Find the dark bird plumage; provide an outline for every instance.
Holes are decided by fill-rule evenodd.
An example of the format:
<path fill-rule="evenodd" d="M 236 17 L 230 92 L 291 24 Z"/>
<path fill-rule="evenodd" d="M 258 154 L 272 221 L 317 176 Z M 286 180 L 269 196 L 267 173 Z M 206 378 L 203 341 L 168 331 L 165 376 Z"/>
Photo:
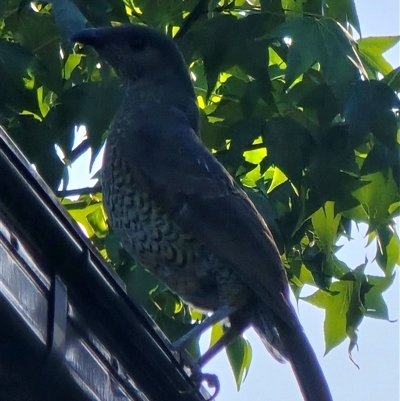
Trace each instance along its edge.
<path fill-rule="evenodd" d="M 87 29 L 76 34 L 72 40 L 91 46 L 113 67 L 124 85 L 125 94 L 120 108 L 111 125 L 105 151 L 102 181 L 105 207 L 110 225 L 128 252 L 142 265 L 158 277 L 186 301 L 202 309 L 213 311 L 228 306 L 234 310 L 231 317 L 232 326 L 241 321 L 240 328 L 252 324 L 270 352 L 278 358 L 282 356 L 291 363 L 305 400 L 310 401 L 328 401 L 332 399 L 321 369 L 290 302 L 287 277 L 270 230 L 246 194 L 201 142 L 198 127 L 198 111 L 193 87 L 183 57 L 171 39 L 155 30 L 137 24 L 113 28 Z"/>

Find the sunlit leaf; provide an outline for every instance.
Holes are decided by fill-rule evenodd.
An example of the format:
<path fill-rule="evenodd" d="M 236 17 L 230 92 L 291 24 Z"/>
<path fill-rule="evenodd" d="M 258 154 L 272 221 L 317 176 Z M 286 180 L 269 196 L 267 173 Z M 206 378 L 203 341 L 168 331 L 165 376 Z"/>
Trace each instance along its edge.
<path fill-rule="evenodd" d="M 223 325 L 219 323 L 216 324 L 212 326 L 210 340 L 209 347 L 211 347 L 223 336 L 224 332 Z"/>
<path fill-rule="evenodd" d="M 235 377 L 237 389 L 239 390 L 241 385 L 245 379 L 247 375 L 250 365 L 252 357 L 252 349 L 250 344 L 248 340 L 243 337 L 239 336 L 231 343 L 226 347 L 226 350 L 231 367 Z"/>
<path fill-rule="evenodd" d="M 338 229 L 340 221 L 340 215 L 335 215 L 334 208 L 334 202 L 326 202 L 325 205 L 312 215 L 311 219 L 313 226 L 318 238 L 326 252 L 328 253 L 332 250 L 332 246 L 336 241 L 338 233 Z"/>
<path fill-rule="evenodd" d="M 359 50 L 361 57 L 365 63 L 367 63 L 370 67 L 384 75 L 390 73 L 392 69 L 391 65 L 389 64 L 383 56 L 383 54 L 397 44 L 400 40 L 400 36 L 391 36 L 389 37 L 374 37 L 362 38 L 357 41 Z"/>
<path fill-rule="evenodd" d="M 390 171 L 387 175 L 381 172 L 377 172 L 366 176 L 364 178 L 367 183 L 365 186 L 354 191 L 354 196 L 363 206 L 369 217 L 370 224 L 374 227 L 387 223 L 389 215 L 388 209 L 392 203 L 396 202 L 399 196 L 398 189 L 391 172 Z"/>
<path fill-rule="evenodd" d="M 372 276 L 368 276 L 368 283 L 372 286 L 370 290 L 365 297 L 365 302 L 366 316 L 373 317 L 379 319 L 389 320 L 389 314 L 388 310 L 383 294 L 389 287 L 394 281 L 395 275 L 393 274 L 392 276 L 382 277 Z"/>
<path fill-rule="evenodd" d="M 269 193 L 270 192 L 274 190 L 275 188 L 288 180 L 287 176 L 277 167 L 275 167 L 274 170 L 273 178 L 271 182 L 271 184 L 267 192 Z"/>
<path fill-rule="evenodd" d="M 353 292 L 354 286 L 353 282 L 347 281 L 340 281 L 332 284 L 330 290 L 335 292 L 335 295 L 319 290 L 312 295 L 303 299 L 308 302 L 317 307 L 325 309 L 324 331 L 325 339 L 325 355 L 327 353 L 346 339 L 347 334 L 346 330 L 347 318 L 347 313 Z"/>

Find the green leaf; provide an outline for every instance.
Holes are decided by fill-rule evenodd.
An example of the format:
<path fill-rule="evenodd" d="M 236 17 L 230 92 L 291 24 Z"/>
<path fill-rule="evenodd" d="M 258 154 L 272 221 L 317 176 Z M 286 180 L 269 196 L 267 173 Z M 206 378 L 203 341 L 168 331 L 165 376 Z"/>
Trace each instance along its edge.
<path fill-rule="evenodd" d="M 385 301 L 383 297 L 383 293 L 391 286 L 395 278 L 395 274 L 385 277 L 371 276 L 367 276 L 368 283 L 371 285 L 371 289 L 369 291 L 365 296 L 365 302 L 366 316 L 378 319 L 389 320 L 389 315 L 387 306 Z"/>
<path fill-rule="evenodd" d="M 395 91 L 399 92 L 400 88 L 400 67 L 397 67 L 397 68 L 393 70 L 381 80 L 385 83 L 389 86 Z"/>
<path fill-rule="evenodd" d="M 332 257 L 330 254 L 326 255 L 320 248 L 316 243 L 312 242 L 306 246 L 302 254 L 302 258 L 304 265 L 311 273 L 314 281 L 317 286 L 322 289 L 327 291 L 329 286 L 331 282 L 330 278 L 333 274 Z"/>
<path fill-rule="evenodd" d="M 261 15 L 255 13 L 239 19 L 231 15 L 222 15 L 208 21 L 199 32 L 195 39 L 195 46 L 198 50 L 204 61 L 204 70 L 206 74 L 208 87 L 207 97 L 209 97 L 217 82 L 220 73 L 229 69 L 234 66 L 239 66 L 244 73 L 249 75 L 257 81 L 257 89 L 258 97 L 267 99 L 271 89 L 268 73 L 268 53 L 266 50 L 266 44 L 262 41 L 256 41 L 255 39 L 262 35 L 263 19 Z"/>
<path fill-rule="evenodd" d="M 390 169 L 388 175 L 381 172 L 374 173 L 363 177 L 368 184 L 354 191 L 353 195 L 363 206 L 369 217 L 370 231 L 381 225 L 384 225 L 388 223 L 389 216 L 389 212 L 388 210 L 391 204 L 395 203 L 399 198 L 398 188 L 393 178 L 393 174 Z"/>
<path fill-rule="evenodd" d="M 129 2 L 136 8 L 140 8 L 141 12 L 145 17 L 145 20 L 148 25 L 156 27 L 165 31 L 165 29 L 168 25 L 175 26 L 180 26 L 182 23 L 183 15 L 186 14 L 194 8 L 196 4 L 193 0 L 186 1 L 174 0 L 167 1 L 161 0 L 147 1 L 149 0 L 136 0 L 133 2 Z M 204 6 L 203 11 L 206 11 Z"/>
<path fill-rule="evenodd" d="M 204 60 L 204 69 L 206 74 L 208 87 L 207 92 L 207 98 L 209 97 L 216 84 L 220 72 L 225 71 L 236 63 L 236 54 L 232 45 L 232 43 L 237 43 L 240 39 L 237 29 L 237 19 L 232 16 L 224 15 L 217 18 L 211 19 L 200 34 L 198 40 L 198 46 Z M 233 36 L 225 35 L 221 32 L 232 32 Z"/>
<path fill-rule="evenodd" d="M 292 181 L 296 188 L 301 188 L 302 172 L 308 163 L 310 151 L 313 146 L 312 138 L 309 131 L 296 122 L 288 118 L 281 117 L 270 120 L 265 124 L 263 135 L 263 141 L 267 148 L 269 162 L 277 167 Z"/>
<path fill-rule="evenodd" d="M 67 58 L 63 70 L 63 78 L 67 80 L 69 80 L 73 71 L 79 64 L 82 58 L 82 54 L 75 54 L 71 53 Z"/>
<path fill-rule="evenodd" d="M 109 13 L 107 14 L 110 16 L 110 20 L 118 21 L 122 23 L 129 23 L 130 21 L 127 13 L 127 9 L 129 6 L 126 1 L 114 0 L 108 0 L 106 4 L 104 6 L 103 14 Z M 98 0 L 93 6 L 93 7 L 97 6 L 98 8 Z M 84 2 L 85 6 L 89 6 L 87 2 Z"/>
<path fill-rule="evenodd" d="M 6 68 L 10 75 L 14 77 L 15 79 L 20 78 L 23 76 L 28 77 L 28 70 L 31 66 L 33 59 L 33 54 L 27 49 L 23 47 L 19 44 L 4 39 L 0 41 L 0 61 L 4 68 Z"/>
<path fill-rule="evenodd" d="M 85 230 L 88 237 L 91 238 L 96 235 L 100 237 L 104 237 L 107 230 L 107 226 L 105 221 L 105 217 L 102 205 L 98 198 L 91 195 L 85 195 L 76 200 L 72 201 L 68 199 L 63 199 L 62 202 L 75 221 L 81 224 Z"/>
<path fill-rule="evenodd" d="M 353 281 L 340 281 L 333 283 L 330 287 L 330 291 L 335 292 L 335 295 L 319 290 L 310 296 L 302 299 L 319 308 L 325 309 L 324 331 L 325 341 L 325 354 L 344 341 L 347 335 L 346 327 L 347 319 L 347 311 L 348 311 L 354 287 Z"/>
<path fill-rule="evenodd" d="M 316 14 L 321 15 L 322 13 L 323 3 L 326 1 L 324 0 L 308 0 L 304 2 L 303 5 L 304 12 L 311 14 Z"/>
<path fill-rule="evenodd" d="M 121 264 L 122 262 L 120 255 L 121 251 L 121 246 L 120 242 L 113 232 L 108 231 L 107 235 L 105 237 L 104 242 L 105 250 L 107 254 L 107 259 L 111 260 L 112 263 L 117 264 Z"/>
<path fill-rule="evenodd" d="M 346 274 L 348 274 L 351 270 L 347 265 L 347 264 L 337 259 L 335 255 L 334 254 L 332 258 L 333 270 L 333 276 L 336 278 L 341 278 Z"/>
<path fill-rule="evenodd" d="M 275 209 L 272 206 L 271 201 L 266 194 L 264 190 L 259 190 L 247 187 L 242 187 L 256 207 L 258 211 L 264 219 L 270 229 L 277 244 L 279 243 L 280 235 L 279 227 L 276 222 L 277 217 Z"/>
<path fill-rule="evenodd" d="M 371 68 L 376 71 L 384 75 L 389 74 L 392 70 L 392 66 L 387 62 L 383 56 L 383 53 L 395 46 L 400 40 L 400 36 L 388 36 L 386 37 L 374 37 L 362 38 L 357 41 L 359 52 L 363 62 L 367 64 Z"/>
<path fill-rule="evenodd" d="M 378 140 L 382 142 L 391 149 L 396 149 L 397 145 L 397 124 L 393 109 L 400 106 L 400 102 L 393 90 L 387 85 L 380 81 L 372 80 L 370 81 L 357 81 L 351 85 L 346 101 L 344 112 L 344 116 L 349 126 L 349 133 L 352 146 L 357 147 L 366 141 L 369 133 L 372 132 Z"/>
<path fill-rule="evenodd" d="M 316 234 L 324 250 L 327 254 L 331 253 L 338 236 L 338 229 L 340 221 L 340 215 L 335 215 L 334 206 L 334 202 L 326 202 L 325 205 L 312 215 L 311 220 Z"/>
<path fill-rule="evenodd" d="M 183 308 L 183 302 L 178 296 L 167 289 L 161 289 L 158 286 L 157 289 L 151 292 L 151 295 L 153 300 L 160 310 L 162 310 L 164 314 L 171 318 L 180 312 Z"/>
<path fill-rule="evenodd" d="M 278 168 L 280 167 L 275 167 L 273 170 L 273 176 L 270 187 L 268 189 L 267 193 L 269 193 L 273 191 L 274 189 L 288 180 L 288 177 Z"/>
<path fill-rule="evenodd" d="M 368 223 L 369 220 L 368 215 L 363 206 L 359 204 L 355 207 L 342 212 L 341 215 L 346 218 L 347 218 L 356 222 L 359 222 Z"/>
<path fill-rule="evenodd" d="M 360 36 L 361 34 L 360 24 L 358 17 L 354 0 L 327 0 L 323 3 L 325 3 L 326 15 L 336 20 L 344 26 L 346 27 L 349 22 L 357 31 Z"/>
<path fill-rule="evenodd" d="M 371 286 L 368 282 L 364 273 L 366 264 L 364 264 L 359 266 L 355 269 L 342 277 L 342 280 L 347 280 L 353 284 L 353 286 L 350 301 L 346 316 L 346 332 L 350 340 L 349 349 L 350 359 L 352 350 L 357 344 L 357 329 L 362 321 L 365 314 L 365 296 L 371 288 Z"/>
<path fill-rule="evenodd" d="M 310 113 L 311 110 L 316 110 L 317 114 L 317 121 L 320 126 L 328 128 L 332 123 L 332 121 L 340 112 L 339 104 L 331 89 L 326 84 L 322 84 L 315 86 L 315 82 L 312 89 L 307 93 L 302 92 L 302 84 L 305 80 L 314 81 L 314 77 L 309 77 L 309 74 L 305 73 L 303 80 L 294 88 L 300 89 L 298 95 L 299 96 L 303 95 L 299 102 L 299 106 L 303 107 L 305 113 Z"/>
<path fill-rule="evenodd" d="M 399 161 L 399 153 L 394 151 L 390 149 L 386 146 L 378 142 L 374 146 L 368 154 L 362 166 L 361 170 L 361 174 L 365 175 L 374 173 L 388 169 L 389 167 L 393 167 L 393 171 L 398 171 Z"/>
<path fill-rule="evenodd" d="M 17 113 L 27 110 L 37 115 L 40 115 L 38 104 L 35 91 L 25 85 L 24 80 L 30 78 L 30 73 L 34 60 L 33 54 L 29 51 L 18 44 L 5 40 L 0 40 L 0 94 L 0 111 L 3 116 L 13 116 Z"/>
<path fill-rule="evenodd" d="M 353 197 L 352 192 L 366 184 L 359 179 L 359 168 L 356 162 L 354 151 L 349 145 L 348 140 L 348 131 L 346 126 L 339 124 L 333 126 L 325 132 L 321 133 L 320 141 L 316 147 L 312 149 L 308 171 L 307 171 L 312 183 L 311 190 L 309 194 L 309 201 L 318 205 L 317 209 L 328 200 L 335 201 L 335 209 L 336 213 L 356 207 L 359 202 Z"/>
<path fill-rule="evenodd" d="M 18 123 L 14 126 L 10 128 L 10 133 L 12 137 L 17 144 L 31 163 L 35 165 L 39 173 L 53 190 L 57 189 L 60 183 L 65 167 L 56 153 L 55 146 L 55 133 L 47 126 L 42 124 L 31 116 L 27 115 L 19 116 Z"/>
<path fill-rule="evenodd" d="M 241 164 L 242 165 L 244 159 L 255 164 L 259 164 L 261 159 L 265 156 L 265 148 L 260 147 L 259 149 L 250 152 L 245 150 L 250 148 L 257 138 L 260 138 L 265 121 L 262 119 L 254 116 L 251 118 L 245 118 L 231 125 L 228 134 L 231 139 L 229 149 L 224 158 L 224 164 L 232 168 L 235 173 Z"/>
<path fill-rule="evenodd" d="M 28 3 L 19 13 L 13 13 L 5 19 L 6 29 L 12 31 L 16 40 L 25 48 L 35 54 L 34 73 L 39 86 L 43 85 L 47 88 L 57 93 L 61 92 L 63 83 L 60 72 L 61 64 L 59 33 L 52 17 L 48 12 L 35 12 Z"/>
<path fill-rule="evenodd" d="M 386 276 L 392 276 L 395 266 L 399 264 L 400 258 L 400 243 L 398 235 L 394 227 L 388 226 L 382 226 L 377 228 L 377 251 L 376 260 L 380 268 L 382 269 Z"/>
<path fill-rule="evenodd" d="M 155 304 L 148 294 L 152 291 L 159 285 L 159 281 L 151 274 L 139 266 L 130 267 L 130 268 L 123 272 L 119 272 L 122 278 L 126 285 L 128 295 L 139 302 L 146 309 L 150 315 L 155 316 L 159 312 L 159 308 Z"/>
<path fill-rule="evenodd" d="M 101 238 L 105 236 L 108 231 L 108 226 L 106 222 L 106 217 L 103 208 L 101 204 L 98 204 L 99 207 L 87 214 L 87 220 L 93 229 L 93 230 L 97 237 Z"/>
<path fill-rule="evenodd" d="M 304 298 L 304 300 L 318 307 L 325 309 L 325 314 L 324 329 L 326 348 L 325 354 L 342 342 L 347 336 L 350 338 L 349 353 L 356 344 L 357 338 L 356 332 L 365 314 L 365 298 L 372 287 L 368 282 L 364 273 L 365 265 L 361 265 L 354 270 L 343 275 L 341 280 L 332 284 L 329 293 L 320 290 L 308 297 Z"/>
<path fill-rule="evenodd" d="M 307 3 L 305 1 L 287 0 L 282 0 L 282 6 L 288 16 L 292 17 L 297 16 L 302 16 L 303 12 L 303 3 Z"/>
<path fill-rule="evenodd" d="M 128 3 L 116 0 L 97 0 L 94 2 L 82 0 L 74 0 L 80 11 L 84 14 L 84 18 L 86 18 L 91 26 L 106 26 L 111 24 L 111 21 L 118 21 L 124 23 L 128 23 L 129 21 L 126 14 L 125 5 Z"/>
<path fill-rule="evenodd" d="M 222 337 L 224 333 L 224 329 L 222 324 L 220 323 L 218 323 L 213 325 L 211 331 L 210 342 L 209 346 L 210 348 Z"/>
<path fill-rule="evenodd" d="M 55 22 L 57 26 L 62 34 L 64 40 L 69 40 L 73 34 L 85 28 L 87 20 L 82 14 L 76 5 L 70 0 L 51 0 L 52 8 Z M 68 45 L 72 47 L 72 43 Z"/>
<path fill-rule="evenodd" d="M 244 338 L 241 335 L 231 342 L 226 348 L 226 352 L 235 377 L 237 389 L 239 390 L 241 385 L 244 381 L 247 375 L 250 365 L 252 357 L 252 349 L 249 341 Z"/>
<path fill-rule="evenodd" d="M 336 21 L 329 19 L 319 19 L 308 17 L 302 18 L 295 18 L 285 22 L 273 32 L 273 36 L 282 38 L 289 37 L 292 41 L 289 46 L 287 59 L 286 82 L 288 86 L 292 84 L 296 78 L 303 74 L 312 66 L 317 62 L 319 62 L 327 84 L 332 88 L 334 92 L 339 98 L 342 97 L 349 83 L 356 79 L 360 71 L 364 72 L 364 68 L 355 49 L 355 45 L 353 40 L 350 36 Z"/>

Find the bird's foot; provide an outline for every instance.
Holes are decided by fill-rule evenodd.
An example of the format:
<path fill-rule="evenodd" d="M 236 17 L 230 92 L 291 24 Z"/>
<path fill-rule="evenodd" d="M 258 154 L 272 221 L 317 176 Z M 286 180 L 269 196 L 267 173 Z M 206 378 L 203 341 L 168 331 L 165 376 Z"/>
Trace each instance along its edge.
<path fill-rule="evenodd" d="M 203 384 L 201 383 L 206 383 L 206 385 L 207 389 L 211 389 L 215 390 L 213 392 L 207 400 L 207 401 L 211 401 L 215 400 L 218 395 L 220 391 L 220 383 L 218 378 L 217 375 L 208 373 L 204 373 L 200 371 L 195 373 L 191 375 L 191 380 L 199 387 Z"/>
<path fill-rule="evenodd" d="M 189 376 L 195 386 L 200 390 L 203 383 L 207 391 L 208 398 L 205 399 L 208 401 L 216 400 L 215 399 L 219 393 L 220 389 L 220 383 L 218 377 L 214 374 L 208 373 L 204 373 L 201 371 L 202 367 L 198 362 L 194 360 L 189 353 L 185 350 L 178 351 L 178 361 L 182 364 L 184 369 Z M 199 360 L 200 364 L 202 362 Z"/>
<path fill-rule="evenodd" d="M 215 375 L 201 372 L 202 367 L 206 364 L 218 353 L 244 330 L 247 325 L 247 321 L 235 320 L 235 324 L 228 328 L 221 338 L 214 343 L 197 361 L 194 361 L 188 352 L 184 348 L 189 342 L 196 338 L 206 329 L 217 322 L 229 316 L 233 313 L 234 309 L 230 307 L 226 306 L 216 311 L 216 312 L 198 325 L 179 340 L 173 343 L 174 350 L 178 353 L 180 362 L 190 371 L 190 377 L 199 388 L 202 383 L 206 383 L 208 388 L 213 388 L 214 392 L 209 400 L 215 399 L 220 390 L 220 384 L 217 376 Z"/>

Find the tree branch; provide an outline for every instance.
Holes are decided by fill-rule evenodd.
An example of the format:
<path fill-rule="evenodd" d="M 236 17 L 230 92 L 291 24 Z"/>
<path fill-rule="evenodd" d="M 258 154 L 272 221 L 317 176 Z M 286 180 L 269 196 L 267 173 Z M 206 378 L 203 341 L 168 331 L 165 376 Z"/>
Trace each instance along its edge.
<path fill-rule="evenodd" d="M 88 150 L 90 149 L 90 144 L 88 140 L 89 139 L 84 139 L 77 147 L 72 150 L 70 155 L 69 162 L 71 164 Z"/>
<path fill-rule="evenodd" d="M 60 198 L 63 198 L 73 196 L 91 194 L 97 193 L 101 192 L 101 185 L 97 185 L 93 187 L 80 188 L 76 189 L 68 190 L 55 191 L 55 195 Z"/>
<path fill-rule="evenodd" d="M 201 15 L 206 13 L 207 11 L 207 4 L 209 0 L 200 0 L 190 13 L 187 16 L 184 20 L 179 30 L 174 37 L 175 40 L 178 39 L 182 38 L 187 32 L 192 25 L 199 19 Z"/>

